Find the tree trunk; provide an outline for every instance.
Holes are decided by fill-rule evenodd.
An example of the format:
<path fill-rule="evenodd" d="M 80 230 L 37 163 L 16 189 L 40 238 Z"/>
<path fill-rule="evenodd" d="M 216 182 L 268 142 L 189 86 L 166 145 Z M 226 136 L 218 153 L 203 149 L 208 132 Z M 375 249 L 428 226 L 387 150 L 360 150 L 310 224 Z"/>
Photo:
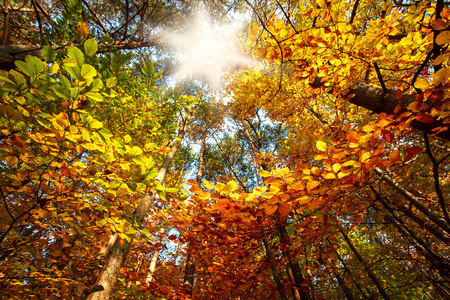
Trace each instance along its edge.
<path fill-rule="evenodd" d="M 94 287 L 90 292 L 87 297 L 88 300 L 108 300 L 112 292 L 115 284 L 119 275 L 119 272 L 127 256 L 131 243 L 126 240 L 121 238 L 117 238 L 109 253 L 107 254 L 103 268 L 98 278 Z M 186 118 L 184 123 L 178 134 L 178 139 L 174 143 L 161 166 L 155 179 L 160 182 L 164 181 L 165 176 L 172 161 L 180 146 L 189 122 L 190 116 L 189 114 Z M 157 192 L 152 189 L 143 198 L 134 212 L 133 215 L 137 220 L 140 225 L 147 215 L 149 209 L 153 203 Z"/>
<path fill-rule="evenodd" d="M 308 300 L 310 299 L 309 295 L 304 290 L 308 288 L 305 280 L 302 275 L 300 267 L 297 261 L 294 261 L 290 253 L 289 248 L 290 244 L 289 241 L 289 237 L 285 226 L 279 227 L 280 239 L 280 243 L 285 244 L 281 247 L 286 249 L 282 251 L 285 257 L 288 261 L 288 275 L 289 273 L 289 268 L 294 278 L 295 286 L 300 296 L 301 300 Z"/>
<path fill-rule="evenodd" d="M 385 300 L 390 300 L 391 298 L 387 293 L 383 287 L 381 283 L 375 275 L 370 269 L 368 264 L 367 263 L 359 253 L 351 241 L 346 233 L 341 229 L 339 229 L 339 230 L 349 246 L 352 251 L 357 258 L 362 264 L 367 274 L 372 281 L 375 285 L 382 296 Z"/>
<path fill-rule="evenodd" d="M 347 97 L 349 102 L 358 106 L 363 107 L 373 112 L 378 113 L 384 112 L 388 114 L 394 114 L 395 107 L 399 104 L 406 108 L 411 103 L 415 101 L 417 95 L 411 95 L 409 94 L 403 95 L 403 100 L 399 101 L 396 97 L 396 91 L 390 90 L 386 92 L 381 88 L 374 87 L 366 82 L 359 82 L 356 87 L 349 92 L 346 96 L 351 96 L 351 98 Z M 431 123 L 422 123 L 416 120 L 411 122 L 411 127 L 430 134 L 436 133 L 431 129 L 446 125 L 439 121 Z M 311 86 L 315 88 L 320 88 L 325 84 L 321 81 L 322 77 L 316 77 Z M 446 140 L 450 140 L 450 130 L 447 130 L 438 134 L 438 136 Z"/>
<path fill-rule="evenodd" d="M 146 283 L 152 282 L 154 280 L 154 276 L 153 275 L 156 268 L 156 265 L 158 260 L 159 252 L 161 248 L 162 247 L 157 247 L 159 248 L 154 249 L 154 252 L 152 258 L 150 262 L 149 271 L 146 279 Z M 163 227 L 161 227 L 159 231 L 160 235 L 159 233 L 156 243 L 156 244 L 160 243 L 162 238 L 162 235 L 164 232 L 165 231 Z"/>
<path fill-rule="evenodd" d="M 186 293 L 192 297 L 196 269 L 194 257 L 192 254 L 192 245 L 190 241 L 188 241 L 186 262 L 184 274 L 183 284 L 186 289 Z M 202 184 L 203 173 L 204 157 L 204 153 L 206 146 L 207 131 L 205 130 L 202 137 L 201 146 L 199 157 L 199 161 L 198 166 L 196 180 L 199 186 L 203 185 Z"/>
<path fill-rule="evenodd" d="M 24 60 L 26 56 L 30 55 L 43 59 L 41 55 L 42 45 L 0 45 L 0 70 L 10 70 L 16 67 L 14 63 L 17 60 Z M 120 50 L 130 50 L 139 48 L 157 46 L 162 44 L 162 43 L 160 38 L 156 38 L 149 41 L 143 42 L 117 42 L 110 44 L 100 43 L 97 53 L 104 53 L 110 51 L 111 49 Z M 66 49 L 56 45 L 51 46 L 60 54 L 65 54 Z"/>
<path fill-rule="evenodd" d="M 281 275 L 278 271 L 273 261 L 274 257 L 269 244 L 267 237 L 263 237 L 263 242 L 267 258 L 268 258 L 271 265 L 272 272 L 277 288 L 278 291 L 282 300 L 287 300 L 287 297 L 284 291 L 284 288 L 281 279 L 282 279 Z"/>
<path fill-rule="evenodd" d="M 423 203 L 420 199 L 416 197 L 397 183 L 394 179 L 387 175 L 384 171 L 377 167 L 373 170 L 386 182 L 392 187 L 405 197 L 408 201 L 416 207 L 423 213 L 432 221 L 448 233 L 450 233 L 450 228 L 449 224 L 445 220 L 445 219 L 440 216 Z"/>
<path fill-rule="evenodd" d="M 388 220 L 392 222 L 397 229 L 399 230 L 400 234 L 406 237 L 413 238 L 421 247 L 415 245 L 415 247 L 419 252 L 423 253 L 424 257 L 429 261 L 430 265 L 434 267 L 440 273 L 443 278 L 450 278 L 450 266 L 447 261 L 443 258 L 431 248 L 431 246 L 427 243 L 414 232 L 399 218 L 388 204 L 384 198 L 380 195 L 371 187 L 377 198 L 377 199 L 389 213 L 390 215 L 387 216 Z"/>

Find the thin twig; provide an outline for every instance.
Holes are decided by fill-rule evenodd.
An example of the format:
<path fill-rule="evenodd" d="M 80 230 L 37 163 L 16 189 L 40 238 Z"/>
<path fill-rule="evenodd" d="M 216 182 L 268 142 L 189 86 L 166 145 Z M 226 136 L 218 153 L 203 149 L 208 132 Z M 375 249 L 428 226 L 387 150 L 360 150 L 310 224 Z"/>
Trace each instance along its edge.
<path fill-rule="evenodd" d="M 433 171 L 434 185 L 436 193 L 438 197 L 440 206 L 442 211 L 444 215 L 444 217 L 448 224 L 450 224 L 450 219 L 446 206 L 443 194 L 442 193 L 440 186 L 439 177 L 439 163 L 436 159 L 432 153 L 430 143 L 428 136 L 428 134 L 424 132 L 423 134 L 426 148 L 426 152 L 432 163 L 433 167 Z"/>

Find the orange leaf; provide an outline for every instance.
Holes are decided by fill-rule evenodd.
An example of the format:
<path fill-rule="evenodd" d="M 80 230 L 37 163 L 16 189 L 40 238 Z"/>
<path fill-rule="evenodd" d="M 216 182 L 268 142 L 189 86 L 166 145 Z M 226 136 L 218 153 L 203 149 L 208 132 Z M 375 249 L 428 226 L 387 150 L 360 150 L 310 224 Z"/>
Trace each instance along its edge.
<path fill-rule="evenodd" d="M 320 183 L 317 181 L 309 181 L 307 184 L 307 189 L 308 191 L 313 189 L 319 185 Z"/>
<path fill-rule="evenodd" d="M 266 206 L 265 207 L 265 212 L 267 215 L 271 215 L 275 213 L 277 211 L 278 207 L 277 205 L 268 205 Z"/>
<path fill-rule="evenodd" d="M 289 203 L 285 202 L 283 202 L 278 208 L 278 210 L 281 216 L 283 217 L 289 214 L 291 207 Z"/>
<path fill-rule="evenodd" d="M 83 37 L 87 37 L 89 33 L 89 28 L 85 22 L 81 21 L 80 21 L 77 26 L 77 28 L 79 32 Z"/>

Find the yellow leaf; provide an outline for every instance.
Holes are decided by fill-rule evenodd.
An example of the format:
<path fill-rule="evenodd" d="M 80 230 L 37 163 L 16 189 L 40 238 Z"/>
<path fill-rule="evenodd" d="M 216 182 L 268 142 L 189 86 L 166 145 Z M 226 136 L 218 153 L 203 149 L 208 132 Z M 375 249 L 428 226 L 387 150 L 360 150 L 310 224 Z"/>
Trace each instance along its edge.
<path fill-rule="evenodd" d="M 363 126 L 362 130 L 366 132 L 370 132 L 374 130 L 375 128 L 374 129 L 374 124 L 369 124 L 364 126 Z"/>
<path fill-rule="evenodd" d="M 450 31 L 444 31 L 437 35 L 436 39 L 436 43 L 439 45 L 447 44 L 450 43 Z"/>
<path fill-rule="evenodd" d="M 260 175 L 263 177 L 268 177 L 273 175 L 269 172 L 265 170 L 264 170 L 260 172 Z"/>
<path fill-rule="evenodd" d="M 318 160 L 316 161 L 322 160 L 327 158 L 329 158 L 325 155 L 319 154 L 321 155 L 316 155 L 314 156 L 314 160 Z"/>
<path fill-rule="evenodd" d="M 202 200 L 206 200 L 211 198 L 211 193 L 209 192 L 203 192 L 199 194 L 198 197 L 198 198 Z"/>
<path fill-rule="evenodd" d="M 307 202 L 311 199 L 313 199 L 309 196 L 305 195 L 306 196 L 303 196 L 294 200 L 296 203 L 303 204 Z"/>
<path fill-rule="evenodd" d="M 442 83 L 449 77 L 450 73 L 448 68 L 442 68 L 436 72 L 433 76 L 433 83 L 436 87 L 437 86 Z"/>
<path fill-rule="evenodd" d="M 320 183 L 317 181 L 309 181 L 307 184 L 307 190 L 309 191 L 313 189 L 319 185 Z"/>
<path fill-rule="evenodd" d="M 371 157 L 371 153 L 369 152 L 365 152 L 361 157 L 361 162 L 363 163 L 367 162 L 370 158 Z"/>
<path fill-rule="evenodd" d="M 326 152 L 327 148 L 327 144 L 325 142 L 321 141 L 317 141 L 316 144 L 316 148 L 321 151 Z"/>
<path fill-rule="evenodd" d="M 341 165 L 338 163 L 334 163 L 336 164 L 333 164 L 332 168 L 334 172 L 338 172 L 341 168 Z"/>
<path fill-rule="evenodd" d="M 420 78 L 415 82 L 414 87 L 415 87 L 419 89 L 424 90 L 428 89 L 430 86 L 430 84 L 426 79 Z"/>
<path fill-rule="evenodd" d="M 267 189 L 267 187 L 263 186 L 265 187 L 257 187 L 253 189 L 253 193 L 257 196 L 261 196 L 263 192 L 265 192 Z M 217 189 L 217 186 L 216 187 Z"/>
<path fill-rule="evenodd" d="M 80 21 L 77 26 L 77 28 L 79 32 L 83 37 L 87 37 L 89 33 L 89 28 L 85 22 L 81 21 Z"/>
<path fill-rule="evenodd" d="M 238 187 L 238 185 L 235 181 L 231 181 L 227 183 L 227 187 L 230 192 L 231 192 L 235 191 Z"/>
<path fill-rule="evenodd" d="M 354 148 L 359 147 L 359 144 L 357 143 L 350 143 L 349 146 L 350 148 Z"/>
<path fill-rule="evenodd" d="M 303 190 L 304 189 L 304 185 L 300 182 L 295 182 L 289 186 L 289 189 L 299 190 Z"/>
<path fill-rule="evenodd" d="M 338 178 L 340 179 L 349 175 L 351 173 L 347 171 L 342 171 L 344 172 L 339 172 L 338 174 Z"/>
<path fill-rule="evenodd" d="M 326 179 L 336 179 L 336 177 L 334 173 L 327 173 L 323 175 L 323 178 Z"/>
<path fill-rule="evenodd" d="M 220 183 L 217 183 L 214 189 L 218 192 L 220 193 L 223 189 L 225 186 L 225 184 L 218 182 Z"/>
<path fill-rule="evenodd" d="M 276 177 L 281 177 L 287 175 L 290 171 L 288 167 L 287 167 L 280 169 L 276 169 L 273 171 L 274 175 L 278 176 Z"/>
<path fill-rule="evenodd" d="M 203 182 L 203 186 L 208 189 L 211 190 L 215 189 L 214 188 L 214 184 L 207 180 L 204 180 Z"/>
<path fill-rule="evenodd" d="M 314 167 L 310 169 L 311 173 L 311 174 L 315 175 L 319 175 L 320 173 L 320 169 L 318 167 Z"/>

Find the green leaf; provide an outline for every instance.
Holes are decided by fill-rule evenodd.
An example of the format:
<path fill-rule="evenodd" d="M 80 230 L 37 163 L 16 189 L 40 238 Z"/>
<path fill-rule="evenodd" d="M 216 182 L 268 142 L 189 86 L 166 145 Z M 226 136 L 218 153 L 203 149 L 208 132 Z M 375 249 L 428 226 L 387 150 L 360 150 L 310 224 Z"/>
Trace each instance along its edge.
<path fill-rule="evenodd" d="M 149 171 L 144 179 L 144 181 L 153 179 L 153 178 L 157 176 L 158 172 L 158 170 L 157 169 L 153 169 Z"/>
<path fill-rule="evenodd" d="M 41 73 L 45 70 L 45 67 L 42 61 L 38 58 L 37 57 L 28 55 L 25 59 L 25 61 L 15 61 L 15 64 L 19 69 L 21 71 L 27 75 L 31 77 L 35 77 L 37 75 Z"/>
<path fill-rule="evenodd" d="M 93 81 L 91 88 L 91 91 L 94 92 L 98 91 L 103 87 L 103 83 L 101 79 L 99 78 L 95 78 Z"/>
<path fill-rule="evenodd" d="M 88 56 L 92 55 L 96 53 L 98 49 L 98 44 L 96 40 L 92 38 L 87 40 L 86 41 L 84 44 L 84 51 L 86 56 Z"/>
<path fill-rule="evenodd" d="M 113 135 L 110 130 L 105 128 L 101 128 L 98 132 L 103 138 L 105 142 L 110 142 L 110 140 Z"/>
<path fill-rule="evenodd" d="M 56 58 L 57 53 L 55 49 L 52 47 L 48 45 L 42 48 L 41 53 L 42 57 L 48 62 L 53 62 Z"/>
<path fill-rule="evenodd" d="M 95 68 L 90 65 L 86 64 L 84 64 L 81 69 L 81 77 L 86 79 L 95 77 L 97 74 L 97 70 L 96 72 Z"/>
<path fill-rule="evenodd" d="M 133 146 L 129 152 L 130 155 L 134 156 L 138 156 L 143 154 L 143 153 L 142 149 L 136 146 Z"/>
<path fill-rule="evenodd" d="M 158 194 L 163 201 L 167 201 L 167 193 L 164 191 L 160 192 Z"/>
<path fill-rule="evenodd" d="M 83 65 L 84 61 L 84 55 L 81 50 L 76 47 L 72 46 L 68 48 L 67 55 L 67 56 L 72 59 L 74 59 L 77 63 L 80 68 Z"/>
<path fill-rule="evenodd" d="M 108 78 L 106 83 L 106 87 L 111 88 L 115 86 L 117 82 L 117 78 L 115 77 L 110 77 L 112 78 Z"/>
<path fill-rule="evenodd" d="M 102 102 L 103 100 L 103 99 L 102 95 L 96 92 L 86 92 L 84 95 L 94 101 L 98 102 Z"/>
<path fill-rule="evenodd" d="M 179 192 L 179 189 L 175 188 L 169 188 L 165 190 L 167 191 L 165 192 L 174 193 Z"/>
<path fill-rule="evenodd" d="M 136 192 L 136 188 L 133 184 L 129 183 L 126 183 L 126 184 L 128 188 L 131 192 Z"/>
<path fill-rule="evenodd" d="M 81 72 L 80 68 L 76 65 L 71 66 L 66 64 L 63 68 L 75 79 L 77 79 L 81 78 Z"/>

